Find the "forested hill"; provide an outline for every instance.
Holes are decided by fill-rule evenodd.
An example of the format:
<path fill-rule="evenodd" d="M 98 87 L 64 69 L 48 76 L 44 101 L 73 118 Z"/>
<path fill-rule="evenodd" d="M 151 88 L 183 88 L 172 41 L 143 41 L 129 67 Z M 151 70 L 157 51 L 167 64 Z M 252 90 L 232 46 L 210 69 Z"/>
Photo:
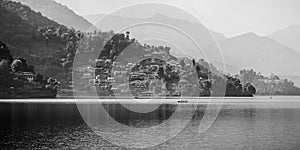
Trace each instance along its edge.
<path fill-rule="evenodd" d="M 88 30 L 89 29 L 92 31 L 96 29 L 91 23 L 84 18 L 78 15 L 73 11 L 66 6 L 56 2 L 55 0 L 14 0 L 19 2 L 23 3 L 22 4 L 30 6 L 34 11 L 39 12 L 40 12 L 45 16 L 56 21 L 61 24 L 65 25 L 70 28 L 74 28 L 74 29 L 83 31 L 84 32 Z"/>
<path fill-rule="evenodd" d="M 78 41 L 78 32 L 73 29 L 69 29 L 65 26 L 58 23 L 41 15 L 41 13 L 34 12 L 31 8 L 20 3 L 7 0 L 0 0 L 0 40 L 7 44 L 7 45 L 11 51 L 11 54 L 16 57 L 22 57 L 26 59 L 29 64 L 35 66 L 35 70 L 43 75 L 48 76 L 52 76 L 57 77 L 58 73 L 64 68 L 59 67 L 56 71 L 53 70 L 53 66 L 59 66 L 61 62 L 62 64 L 69 60 L 61 61 L 59 59 L 66 56 L 68 55 L 70 58 L 76 49 L 76 48 L 69 43 L 74 43 L 74 41 Z M 54 52 L 55 54 L 59 53 L 60 57 L 53 57 Z M 66 52 L 68 48 L 69 52 Z"/>
<path fill-rule="evenodd" d="M 47 56 L 50 52 L 58 49 L 62 44 L 58 43 L 54 43 L 50 42 L 47 46 L 47 39 L 49 40 L 50 37 L 46 37 L 47 31 L 43 31 L 47 28 L 58 28 L 62 31 L 67 30 L 67 27 L 61 25 L 56 22 L 49 19 L 34 11 L 29 7 L 21 4 L 21 3 L 4 0 L 0 0 L 0 9 L 1 13 L 0 14 L 1 18 L 0 22 L 0 40 L 8 44 L 12 50 L 12 54 L 16 56 L 21 56 L 27 58 L 31 56 L 35 56 L 40 57 Z"/>
<path fill-rule="evenodd" d="M 41 13 L 33 11 L 30 7 L 22 4 L 18 2 L 13 2 L 9 0 L 0 0 L 0 6 L 4 9 L 8 10 L 12 13 L 14 13 L 18 15 L 22 20 L 26 21 L 26 22 L 34 27 L 43 26 L 51 26 L 62 27 L 66 28 L 65 26 L 58 24 L 58 23 L 43 16 L 42 15 Z M 2 20 L 4 19 L 2 18 L 1 18 Z"/>

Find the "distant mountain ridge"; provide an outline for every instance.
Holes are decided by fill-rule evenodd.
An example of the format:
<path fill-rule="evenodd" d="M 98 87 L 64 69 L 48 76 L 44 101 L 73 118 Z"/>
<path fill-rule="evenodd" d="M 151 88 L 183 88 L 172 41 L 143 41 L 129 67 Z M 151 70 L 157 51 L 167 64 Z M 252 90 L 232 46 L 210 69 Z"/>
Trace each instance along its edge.
<path fill-rule="evenodd" d="M 84 18 L 78 15 L 73 11 L 66 6 L 56 2 L 55 0 L 13 0 L 15 1 L 23 3 L 22 4 L 30 6 L 34 11 L 39 12 L 40 12 L 45 16 L 52 19 L 57 22 L 66 26 L 70 28 L 75 28 L 73 29 L 84 31 L 82 32 L 89 31 L 93 31 L 97 29 L 88 21 Z"/>
<path fill-rule="evenodd" d="M 293 49 L 268 37 L 259 36 L 254 33 L 249 33 L 234 37 L 230 38 L 226 38 L 223 34 L 212 31 L 210 32 L 218 42 L 221 50 L 224 56 L 225 61 L 225 65 L 229 70 L 225 70 L 233 74 L 238 74 L 237 70 L 240 70 L 246 68 L 252 68 L 264 74 L 268 74 L 272 73 L 279 74 L 288 74 L 295 75 L 300 74 L 300 69 L 295 68 L 293 65 L 300 64 L 299 57 L 300 59 L 300 54 Z M 206 31 L 205 33 L 204 26 L 195 24 L 185 20 L 174 18 L 159 14 L 154 15 L 153 17 L 147 18 L 132 18 L 117 16 L 113 16 L 100 14 L 98 15 L 90 15 L 85 17 L 92 22 L 99 28 L 105 28 L 117 29 L 121 28 L 117 22 L 119 21 L 127 25 L 133 24 L 137 22 L 148 21 L 160 21 L 164 23 L 173 22 L 179 26 L 183 26 L 187 27 L 192 31 L 187 31 L 187 33 L 192 35 L 196 33 L 201 33 L 201 35 L 194 35 L 199 37 L 203 42 L 201 46 L 207 53 L 211 62 L 218 62 L 218 66 L 222 66 L 222 60 L 213 56 L 220 55 L 218 51 L 215 46 L 212 46 L 212 39 L 204 39 L 210 35 Z M 198 56 L 200 55 L 192 51 L 189 51 L 189 56 Z M 94 22 L 101 18 L 105 20 L 101 20 L 107 24 Z M 178 37 L 170 35 L 169 38 L 178 38 Z M 193 32 L 196 27 L 198 32 Z M 202 29 L 197 29 L 199 28 L 204 28 Z"/>
<path fill-rule="evenodd" d="M 300 74 L 300 69 L 295 68 L 295 65 L 300 63 L 299 59 L 300 55 L 295 51 L 283 45 L 278 43 L 272 39 L 267 37 L 262 37 L 257 35 L 253 33 L 249 33 L 231 38 L 219 43 L 222 48 L 226 63 L 232 64 L 240 68 L 252 68 L 261 72 L 265 74 L 275 73 L 276 74 Z"/>
<path fill-rule="evenodd" d="M 160 39 L 165 39 L 168 41 L 178 44 L 180 50 L 184 50 L 188 49 L 188 52 L 184 51 L 183 54 L 194 57 L 195 59 L 199 59 L 203 58 L 209 61 L 214 60 L 220 61 L 221 57 L 218 48 L 216 44 L 216 40 L 224 40 L 225 38 L 224 34 L 214 32 L 209 30 L 203 25 L 199 23 L 194 23 L 181 19 L 173 18 L 159 13 L 147 18 L 134 18 L 126 17 L 111 15 L 101 15 L 103 14 L 93 16 L 94 18 L 88 20 L 95 21 L 97 22 L 93 22 L 96 27 L 104 31 L 109 30 L 113 30 L 117 32 L 121 30 L 134 24 L 138 24 L 142 23 L 141 26 L 130 28 L 131 36 L 132 36 L 138 39 L 147 39 L 150 37 L 160 37 Z M 174 30 L 174 28 L 184 30 L 185 35 L 199 42 L 197 43 L 201 50 L 192 43 L 193 47 L 186 43 L 191 43 L 191 40 L 188 40 L 188 38 L 178 31 Z M 155 24 L 156 23 L 170 25 L 172 28 L 164 27 Z M 145 25 L 148 23 L 146 22 L 154 23 L 149 25 Z M 181 54 L 178 51 L 177 54 Z M 173 51 L 175 51 L 173 46 Z M 146 24 L 143 24 L 144 21 Z M 151 43 L 152 45 L 155 43 Z M 177 43 L 181 43 L 180 45 Z"/>
<path fill-rule="evenodd" d="M 278 42 L 291 48 L 295 50 L 300 53 L 300 25 L 293 25 L 288 27 L 275 32 L 268 36 Z"/>

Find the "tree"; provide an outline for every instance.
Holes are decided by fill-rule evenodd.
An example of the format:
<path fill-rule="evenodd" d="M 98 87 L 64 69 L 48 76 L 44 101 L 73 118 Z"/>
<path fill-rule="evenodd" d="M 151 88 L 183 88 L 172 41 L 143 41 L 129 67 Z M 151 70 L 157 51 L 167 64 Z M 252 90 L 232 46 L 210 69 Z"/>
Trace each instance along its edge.
<path fill-rule="evenodd" d="M 185 63 L 183 58 L 180 62 L 181 67 L 184 69 L 185 67 Z"/>
<path fill-rule="evenodd" d="M 8 87 L 10 85 L 11 77 L 9 64 L 7 60 L 2 59 L 0 62 L 0 87 Z"/>
<path fill-rule="evenodd" d="M 128 30 L 126 33 L 126 39 L 129 40 L 130 39 L 129 34 L 130 36 L 130 32 Z"/>
<path fill-rule="evenodd" d="M 252 96 L 256 94 L 256 88 L 252 85 L 248 83 L 247 83 L 244 90 L 244 95 L 247 96 Z"/>
<path fill-rule="evenodd" d="M 240 79 L 243 85 L 246 85 L 246 83 L 249 83 L 253 84 L 257 77 L 257 73 L 254 71 L 252 70 L 254 69 L 248 70 L 244 70 L 246 69 L 240 71 Z"/>
<path fill-rule="evenodd" d="M 271 80 L 280 80 L 279 76 L 274 74 L 271 74 L 270 76 Z"/>
<path fill-rule="evenodd" d="M 158 71 L 158 75 L 159 79 L 162 79 L 164 75 L 164 71 L 163 67 L 160 66 Z"/>
<path fill-rule="evenodd" d="M 10 52 L 8 48 L 5 43 L 4 43 L 0 41 L 0 60 L 4 59 L 8 60 L 8 63 L 11 63 L 13 58 L 12 57 L 10 54 Z"/>
<path fill-rule="evenodd" d="M 32 72 L 31 69 L 32 71 L 33 67 L 29 68 L 26 62 L 26 59 L 22 58 L 17 58 L 14 60 L 13 61 L 11 65 L 11 68 L 13 72 L 20 72 L 18 71 L 27 72 Z"/>

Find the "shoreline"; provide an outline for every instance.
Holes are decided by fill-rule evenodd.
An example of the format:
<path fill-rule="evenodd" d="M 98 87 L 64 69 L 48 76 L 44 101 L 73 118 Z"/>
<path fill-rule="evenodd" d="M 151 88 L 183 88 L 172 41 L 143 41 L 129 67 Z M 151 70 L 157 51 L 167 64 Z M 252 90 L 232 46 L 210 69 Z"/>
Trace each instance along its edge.
<path fill-rule="evenodd" d="M 107 99 L 108 98 L 88 97 L 81 97 L 76 99 L 68 97 L 64 97 L 62 98 L 58 97 L 54 99 L 0 99 L 0 104 L 8 103 L 12 104 L 29 103 L 62 104 L 156 104 L 181 104 L 179 105 L 186 104 L 244 104 L 248 103 L 252 104 L 259 103 L 263 104 L 270 103 L 300 103 L 300 96 L 272 96 L 272 99 L 268 96 L 259 96 L 257 97 L 191 97 L 169 98 L 165 99 L 161 98 L 145 99 L 141 98 L 139 99 L 121 98 L 117 99 L 113 98 Z"/>

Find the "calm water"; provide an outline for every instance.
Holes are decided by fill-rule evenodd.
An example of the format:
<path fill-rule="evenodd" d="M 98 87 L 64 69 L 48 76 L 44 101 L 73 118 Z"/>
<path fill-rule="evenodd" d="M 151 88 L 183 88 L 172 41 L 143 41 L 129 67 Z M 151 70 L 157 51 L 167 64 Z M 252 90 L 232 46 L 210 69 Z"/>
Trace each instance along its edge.
<path fill-rule="evenodd" d="M 207 106 L 204 102 L 198 105 L 196 112 L 182 132 L 170 140 L 161 144 L 147 149 L 300 149 L 300 97 L 261 97 L 257 97 L 252 99 L 239 98 L 229 99 L 225 99 L 217 118 L 206 132 L 199 134 L 199 125 L 202 119 Z M 104 136 L 98 135 L 84 122 L 75 104 L 71 101 L 54 99 L 53 101 L 66 101 L 57 103 L 49 102 L 39 102 L 32 100 L 34 102 L 0 102 L 0 121 L 1 125 L 0 134 L 0 149 L 20 149 L 24 148 L 43 149 L 55 148 L 64 149 L 131 149 L 122 147 L 108 141 Z M 120 106 L 116 104 L 108 105 L 103 105 L 107 110 L 111 111 L 117 121 L 127 126 L 134 128 L 145 128 L 161 124 L 170 118 L 179 105 L 173 104 L 161 106 L 158 111 L 151 114 L 145 114 L 139 115 L 125 111 L 119 112 Z M 131 130 L 126 131 L 126 128 L 119 128 L 108 123 L 98 124 L 98 128 L 105 133 L 122 133 L 126 132 L 131 135 Z M 173 125 L 167 124 L 163 131 L 156 135 L 154 130 L 152 135 L 159 137 L 169 133 L 173 130 Z M 197 105 L 192 104 L 180 104 L 185 106 L 180 111 L 184 114 L 190 109 L 194 108 Z M 81 104 L 85 107 L 91 110 L 97 105 L 85 104 Z M 121 140 L 125 137 L 123 134 L 113 140 Z M 142 106 L 137 104 L 131 104 L 131 106 L 136 107 Z M 183 118 L 177 117 L 176 120 L 183 120 Z M 213 105 L 220 106 L 219 102 Z"/>

